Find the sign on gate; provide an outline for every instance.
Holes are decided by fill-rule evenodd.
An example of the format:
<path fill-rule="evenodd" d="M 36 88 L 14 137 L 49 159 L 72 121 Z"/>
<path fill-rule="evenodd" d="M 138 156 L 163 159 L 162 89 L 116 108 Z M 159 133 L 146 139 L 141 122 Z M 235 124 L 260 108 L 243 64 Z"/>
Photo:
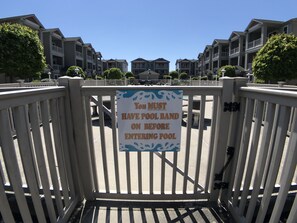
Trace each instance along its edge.
<path fill-rule="evenodd" d="M 153 152 L 158 151 L 180 151 L 181 128 L 182 104 L 183 90 L 117 90 L 117 112 L 119 136 L 120 151 L 149 151 Z"/>

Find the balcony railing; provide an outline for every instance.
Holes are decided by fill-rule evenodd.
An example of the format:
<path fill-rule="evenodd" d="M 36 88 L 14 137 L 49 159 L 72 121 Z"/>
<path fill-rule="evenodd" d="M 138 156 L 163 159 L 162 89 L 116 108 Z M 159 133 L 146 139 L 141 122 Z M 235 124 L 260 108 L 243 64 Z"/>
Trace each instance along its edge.
<path fill-rule="evenodd" d="M 260 38 L 255 40 L 254 40 L 248 43 L 248 49 L 254 48 L 255 47 L 263 45 L 262 44 L 262 39 Z"/>
<path fill-rule="evenodd" d="M 216 54 L 215 52 L 213 58 L 215 58 L 219 57 L 219 53 L 217 52 Z"/>
<path fill-rule="evenodd" d="M 226 57 L 230 54 L 227 52 L 221 52 L 221 56 L 224 57 Z"/>
<path fill-rule="evenodd" d="M 92 56 L 89 56 L 88 54 L 87 59 L 88 60 L 92 61 L 93 60 Z"/>
<path fill-rule="evenodd" d="M 76 55 L 77 57 L 81 57 L 82 59 L 82 53 L 78 51 L 76 51 Z"/>
<path fill-rule="evenodd" d="M 52 45 L 52 50 L 56 52 L 63 53 L 63 48 L 59 47 L 55 45 Z"/>
<path fill-rule="evenodd" d="M 235 47 L 237 48 L 234 48 L 230 50 L 230 54 L 228 55 L 232 55 L 235 54 L 239 52 L 239 47 Z"/>
<path fill-rule="evenodd" d="M 62 65 L 55 64 L 52 66 L 54 70 L 60 71 L 62 69 Z"/>

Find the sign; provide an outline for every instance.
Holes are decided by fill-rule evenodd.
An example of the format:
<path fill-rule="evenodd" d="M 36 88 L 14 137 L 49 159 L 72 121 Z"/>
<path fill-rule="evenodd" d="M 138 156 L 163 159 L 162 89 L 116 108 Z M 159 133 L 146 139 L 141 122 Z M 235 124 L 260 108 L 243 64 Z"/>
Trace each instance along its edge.
<path fill-rule="evenodd" d="M 120 151 L 149 151 L 153 152 L 160 151 L 180 151 L 181 128 L 182 104 L 183 90 L 117 90 L 117 111 L 119 139 L 119 146 Z"/>

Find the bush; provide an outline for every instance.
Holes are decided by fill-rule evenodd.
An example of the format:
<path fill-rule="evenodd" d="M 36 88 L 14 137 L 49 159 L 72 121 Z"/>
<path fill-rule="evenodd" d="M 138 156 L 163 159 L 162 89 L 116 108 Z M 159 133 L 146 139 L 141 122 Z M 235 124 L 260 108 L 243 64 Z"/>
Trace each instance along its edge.
<path fill-rule="evenodd" d="M 121 79 L 123 76 L 123 74 L 119 68 L 111 68 L 111 70 L 110 68 L 107 76 L 107 79 Z"/>
<path fill-rule="evenodd" d="M 125 75 L 126 78 L 134 77 L 134 74 L 133 73 L 129 71 L 130 72 L 126 72 Z"/>
<path fill-rule="evenodd" d="M 171 79 L 171 76 L 169 75 L 163 75 L 163 79 Z"/>
<path fill-rule="evenodd" d="M 237 76 L 236 75 L 235 71 L 236 69 L 236 67 L 231 65 L 227 65 L 220 67 L 217 73 L 218 77 L 222 77 L 222 70 L 225 69 L 225 73 L 224 76 L 233 77 Z"/>
<path fill-rule="evenodd" d="M 81 76 L 83 78 L 87 77 L 86 76 L 86 75 L 82 69 L 81 67 L 77 66 L 71 66 L 67 69 L 66 74 L 67 76 L 71 76 L 72 77 L 77 76 Z M 75 70 L 76 69 L 77 69 L 77 67 L 79 71 L 78 72 L 77 74 Z"/>
<path fill-rule="evenodd" d="M 176 71 L 172 71 L 168 74 L 171 76 L 171 79 L 175 79 L 179 77 L 179 73 Z"/>
<path fill-rule="evenodd" d="M 187 73 L 183 72 L 179 75 L 179 76 L 180 79 L 185 80 L 189 78 L 187 77 L 189 77 Z"/>
<path fill-rule="evenodd" d="M 253 61 L 252 65 L 253 73 L 256 78 L 262 79 L 266 81 L 275 81 L 289 80 L 297 78 L 297 37 L 293 35 L 285 34 L 279 34 L 271 37 L 261 49 L 257 52 L 256 56 Z"/>
<path fill-rule="evenodd" d="M 1 73 L 4 73 L 12 78 L 13 77 L 18 77 L 21 79 L 33 79 L 40 78 L 40 74 L 43 72 L 46 67 L 46 65 L 44 53 L 43 46 L 36 31 L 33 30 L 25 26 L 18 24 L 14 24 L 4 23 L 0 25 L 0 63 Z"/>

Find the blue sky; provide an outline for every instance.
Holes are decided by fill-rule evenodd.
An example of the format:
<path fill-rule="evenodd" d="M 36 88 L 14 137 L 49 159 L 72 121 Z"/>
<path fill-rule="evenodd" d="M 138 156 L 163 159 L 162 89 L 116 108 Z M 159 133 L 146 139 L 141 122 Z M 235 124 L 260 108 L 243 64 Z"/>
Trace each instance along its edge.
<path fill-rule="evenodd" d="M 100 51 L 105 59 L 126 59 L 130 65 L 130 61 L 140 57 L 147 59 L 155 59 L 162 57 L 170 61 L 170 70 L 175 70 L 175 60 L 181 58 L 196 59 L 199 52 L 202 52 L 207 44 L 212 44 L 214 39 L 228 39 L 232 31 L 244 31 L 251 19 L 255 18 L 285 21 L 297 17 L 297 0 L 251 0 L 247 1 L 233 0 L 136 0 L 55 0 L 48 1 L 44 0 L 2 0 L 0 10 L 0 17 L 7 17 L 26 14 L 35 14 L 46 28 L 60 28 L 65 37 L 81 36 L 85 43 L 91 43 L 96 51 Z"/>

